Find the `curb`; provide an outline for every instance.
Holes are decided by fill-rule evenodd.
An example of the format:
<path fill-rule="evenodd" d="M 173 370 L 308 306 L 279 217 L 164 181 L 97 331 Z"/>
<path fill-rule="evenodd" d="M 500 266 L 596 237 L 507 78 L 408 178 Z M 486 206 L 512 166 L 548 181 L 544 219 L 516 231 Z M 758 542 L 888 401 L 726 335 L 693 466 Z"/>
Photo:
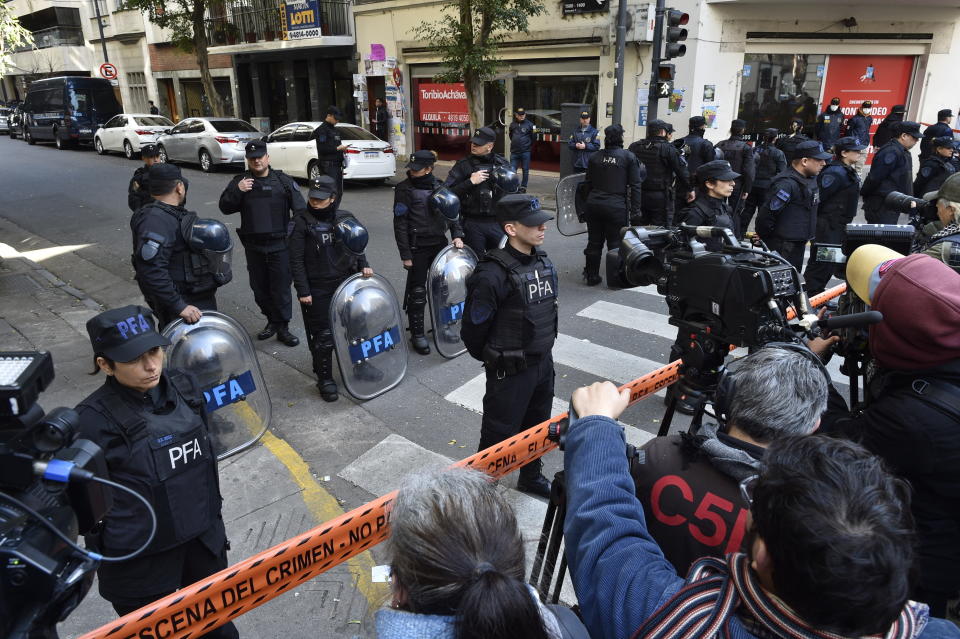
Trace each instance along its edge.
<path fill-rule="evenodd" d="M 53 287 L 58 288 L 76 299 L 89 309 L 100 313 L 103 309 L 103 305 L 87 295 L 82 291 L 67 284 L 51 272 L 30 259 L 21 256 L 11 259 L 18 259 L 29 265 L 30 269 L 38 274 L 50 283 Z"/>

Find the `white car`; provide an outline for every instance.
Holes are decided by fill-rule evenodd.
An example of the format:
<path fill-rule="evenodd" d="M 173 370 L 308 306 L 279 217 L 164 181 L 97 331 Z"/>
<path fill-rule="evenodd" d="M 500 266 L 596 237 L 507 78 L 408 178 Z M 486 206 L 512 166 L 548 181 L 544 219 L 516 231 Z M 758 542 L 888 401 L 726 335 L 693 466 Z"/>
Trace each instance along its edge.
<path fill-rule="evenodd" d="M 146 144 L 155 143 L 160 133 L 174 126 L 173 122 L 165 117 L 157 115 L 132 113 L 116 115 L 97 130 L 94 136 L 94 146 L 98 154 L 114 151 L 123 153 L 127 159 L 135 159 L 135 155 L 140 152 L 141 147 Z"/>
<path fill-rule="evenodd" d="M 278 129 L 267 136 L 267 147 L 271 166 L 292 176 L 311 180 L 321 176 L 314 133 L 322 122 L 293 122 Z M 393 148 L 387 143 L 361 127 L 352 124 L 338 123 L 336 127 L 341 136 L 343 144 L 347 145 L 343 175 L 345 180 L 377 180 L 394 177 L 396 170 L 396 160 Z"/>

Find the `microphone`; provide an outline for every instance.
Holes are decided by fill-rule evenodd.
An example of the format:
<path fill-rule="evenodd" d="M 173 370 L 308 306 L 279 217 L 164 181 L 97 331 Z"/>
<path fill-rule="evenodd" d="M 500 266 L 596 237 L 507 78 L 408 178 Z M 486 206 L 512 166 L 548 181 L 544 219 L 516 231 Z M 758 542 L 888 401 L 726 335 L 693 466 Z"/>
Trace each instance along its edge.
<path fill-rule="evenodd" d="M 813 327 L 826 330 L 868 326 L 883 321 L 883 316 L 881 312 L 877 311 L 868 311 L 864 312 L 842 315 L 837 315 L 821 319 L 816 321 Z"/>

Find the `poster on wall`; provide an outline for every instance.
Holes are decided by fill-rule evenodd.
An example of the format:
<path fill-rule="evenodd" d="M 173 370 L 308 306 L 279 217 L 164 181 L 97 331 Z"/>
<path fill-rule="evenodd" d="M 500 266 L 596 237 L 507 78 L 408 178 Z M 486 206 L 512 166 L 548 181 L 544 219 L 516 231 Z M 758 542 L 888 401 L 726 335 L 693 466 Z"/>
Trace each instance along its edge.
<path fill-rule="evenodd" d="M 717 119 L 719 107 L 715 104 L 703 104 L 701 108 L 701 114 L 706 121 L 707 128 L 714 129 L 719 128 L 718 119 Z"/>
<path fill-rule="evenodd" d="M 703 90 L 703 102 L 708 103 L 712 103 L 717 101 L 716 96 L 716 85 L 704 85 Z"/>
<path fill-rule="evenodd" d="M 871 139 L 879 124 L 890 112 L 894 105 L 906 104 L 914 63 L 914 56 L 889 56 L 831 55 L 827 66 L 823 96 L 824 103 L 828 103 L 834 97 L 840 98 L 842 111 L 846 119 L 853 116 L 862 102 L 869 99 L 872 103 L 871 114 L 873 118 L 871 130 Z M 868 149 L 867 164 L 871 163 L 875 150 L 872 145 Z"/>
<path fill-rule="evenodd" d="M 668 99 L 668 106 L 669 110 L 675 113 L 678 113 L 683 111 L 685 107 L 684 100 L 685 89 L 674 89 Z"/>
<path fill-rule="evenodd" d="M 282 15 L 283 21 L 283 26 L 282 40 L 298 40 L 321 37 L 321 28 L 319 0 L 295 0 L 284 2 Z"/>
<path fill-rule="evenodd" d="M 461 123 L 470 123 L 466 91 L 463 83 L 422 83 L 418 85 L 419 97 L 419 120 L 426 122 Z"/>
<path fill-rule="evenodd" d="M 637 90 L 637 99 L 638 109 L 637 126 L 646 126 L 648 113 L 649 91 L 649 87 L 639 87 Z"/>

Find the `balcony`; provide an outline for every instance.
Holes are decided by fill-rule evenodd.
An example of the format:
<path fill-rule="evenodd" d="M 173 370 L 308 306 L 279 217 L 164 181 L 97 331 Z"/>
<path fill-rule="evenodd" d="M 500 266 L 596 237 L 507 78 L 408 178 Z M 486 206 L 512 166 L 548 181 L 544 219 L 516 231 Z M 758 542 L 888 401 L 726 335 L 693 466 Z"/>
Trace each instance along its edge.
<path fill-rule="evenodd" d="M 44 49 L 67 46 L 85 46 L 82 27 L 76 26 L 57 26 L 38 30 L 33 32 L 34 42 L 34 46 L 26 45 L 14 49 L 14 52 L 19 52 L 28 51 L 34 49 Z"/>
<path fill-rule="evenodd" d="M 267 0 L 235 0 L 225 4 L 223 10 L 226 14 L 207 19 L 207 36 L 211 47 L 224 47 L 223 53 L 244 51 L 245 47 L 241 46 L 235 50 L 227 50 L 239 45 L 276 42 L 279 49 L 287 42 L 296 41 L 305 45 L 327 44 L 323 40 L 329 37 L 343 37 L 352 38 L 349 19 L 349 0 L 305 0 L 297 5 Z"/>
<path fill-rule="evenodd" d="M 119 10 L 109 14 L 103 15 L 100 19 L 103 29 L 103 37 L 107 40 L 116 40 L 126 44 L 136 43 L 145 33 L 145 24 L 143 14 L 137 10 Z M 93 37 L 90 42 L 99 43 L 99 31 L 96 16 L 90 18 L 91 22 L 91 33 Z"/>

